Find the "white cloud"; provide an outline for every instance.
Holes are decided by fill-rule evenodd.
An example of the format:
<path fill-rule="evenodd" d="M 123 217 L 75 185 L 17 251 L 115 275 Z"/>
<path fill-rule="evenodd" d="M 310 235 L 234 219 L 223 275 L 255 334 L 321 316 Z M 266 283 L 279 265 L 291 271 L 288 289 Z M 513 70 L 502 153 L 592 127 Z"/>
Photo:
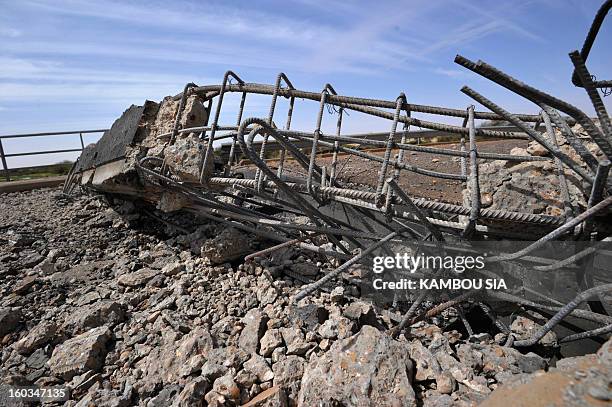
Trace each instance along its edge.
<path fill-rule="evenodd" d="M 78 0 L 70 0 L 59 3 L 33 0 L 27 0 L 23 4 L 46 12 L 127 22 L 131 24 L 158 27 L 165 27 L 184 32 L 205 32 L 219 34 L 225 34 L 270 40 L 275 40 L 293 43 L 309 43 L 315 39 L 325 36 L 328 32 L 327 28 L 322 25 L 284 17 L 277 15 L 271 15 L 252 9 L 247 11 L 238 7 L 214 6 L 203 3 L 181 3 L 179 7 L 172 7 L 180 3 L 166 2 L 150 2 L 145 5 L 138 5 L 121 2 L 105 0 L 93 2 Z"/>
<path fill-rule="evenodd" d="M 8 27 L 0 27 L 0 36 L 4 37 L 15 38 L 20 37 L 23 33 L 19 30 L 14 28 Z"/>
<path fill-rule="evenodd" d="M 464 7 L 482 18 L 494 23 L 501 28 L 519 35 L 527 39 L 543 43 L 544 41 L 542 37 L 514 22 L 512 18 L 516 14 L 520 12 L 527 5 L 534 3 L 534 0 L 520 1 L 514 1 L 506 5 L 501 4 L 502 6 L 495 9 L 479 6 L 466 2 L 455 0 L 456 6 Z"/>
<path fill-rule="evenodd" d="M 452 78 L 463 78 L 469 76 L 464 71 L 456 69 L 437 68 L 433 70 L 434 73 Z"/>

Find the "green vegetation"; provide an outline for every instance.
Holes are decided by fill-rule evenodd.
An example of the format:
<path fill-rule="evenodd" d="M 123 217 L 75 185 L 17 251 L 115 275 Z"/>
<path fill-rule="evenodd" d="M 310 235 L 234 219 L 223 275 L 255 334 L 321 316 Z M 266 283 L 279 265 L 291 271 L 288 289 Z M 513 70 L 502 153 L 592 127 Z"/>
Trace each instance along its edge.
<path fill-rule="evenodd" d="M 71 161 L 66 160 L 59 163 L 45 166 L 27 167 L 8 170 L 10 173 L 11 181 L 33 179 L 66 175 L 70 170 L 73 164 Z M 0 182 L 6 182 L 4 171 L 0 171 Z"/>

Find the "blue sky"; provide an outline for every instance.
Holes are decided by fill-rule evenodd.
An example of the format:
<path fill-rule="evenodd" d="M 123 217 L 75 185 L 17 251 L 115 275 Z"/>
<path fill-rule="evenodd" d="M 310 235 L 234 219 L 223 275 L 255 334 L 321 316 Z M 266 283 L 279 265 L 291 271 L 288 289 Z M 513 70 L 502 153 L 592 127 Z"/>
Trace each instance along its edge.
<path fill-rule="evenodd" d="M 278 72 L 285 72 L 297 88 L 319 90 L 328 81 L 342 94 L 394 100 L 403 91 L 411 102 L 463 108 L 472 102 L 458 90 L 466 83 L 510 111 L 537 112 L 537 107 L 453 63 L 455 53 L 488 62 L 523 80 L 592 112 L 585 91 L 573 87 L 569 80 L 573 68 L 567 53 L 580 48 L 601 0 L 465 1 L 458 0 L 362 1 L 317 0 L 281 1 L 90 1 L 0 0 L 0 134 L 30 132 L 106 128 L 130 105 L 178 93 L 188 81 L 201 85 L 219 83 L 226 69 L 234 69 L 245 81 L 272 83 Z M 603 79 L 612 77 L 608 67 L 612 65 L 612 21 L 606 21 L 589 59 L 589 70 Z M 77 139 L 61 138 L 51 140 L 33 139 L 5 141 L 5 152 L 78 146 Z M 389 125 L 353 113 L 347 126 L 348 131 L 387 129 Z M 296 109 L 296 127 L 312 131 L 316 110 L 312 106 Z M 33 165 L 59 161 L 66 155 L 10 159 L 9 166 Z M 247 116 L 266 116 L 270 97 L 255 98 Z M 326 126 L 332 126 L 336 118 L 326 118 Z M 236 106 L 237 100 L 230 97 L 228 107 Z"/>

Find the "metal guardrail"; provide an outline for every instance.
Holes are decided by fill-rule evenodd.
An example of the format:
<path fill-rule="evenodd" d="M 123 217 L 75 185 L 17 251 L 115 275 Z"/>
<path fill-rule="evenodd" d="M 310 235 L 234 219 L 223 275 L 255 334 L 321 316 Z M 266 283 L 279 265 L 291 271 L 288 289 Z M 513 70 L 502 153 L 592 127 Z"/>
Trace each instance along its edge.
<path fill-rule="evenodd" d="M 84 147 L 83 134 L 100 133 L 107 131 L 107 129 L 97 129 L 95 130 L 80 130 L 74 131 L 52 132 L 35 133 L 0 135 L 0 158 L 2 163 L 5 180 L 10 181 L 10 170 L 7 163 L 6 158 L 14 157 L 62 153 L 83 151 Z M 81 148 L 53 150 L 38 151 L 14 153 L 6 154 L 3 147 L 2 140 L 7 139 L 37 137 L 44 137 L 68 135 L 79 135 Z M 414 131 L 410 133 L 411 137 L 419 139 L 443 136 L 448 136 L 450 133 L 442 131 L 429 130 L 423 131 Z M 516 126 L 490 126 L 481 128 L 486 129 L 490 129 L 502 131 L 517 131 Z M 371 138 L 382 140 L 389 136 L 387 133 L 372 133 L 367 135 Z M 219 147 L 219 152 L 223 157 L 229 154 L 229 150 L 230 144 L 224 144 Z M 276 144 L 278 143 L 270 142 L 269 150 L 274 151 L 282 148 Z M 300 147 L 308 143 L 304 142 L 296 142 Z M 262 143 L 257 141 L 252 144 L 257 145 Z M 400 131 L 397 135 L 401 135 Z M 340 144 L 350 143 L 344 142 Z"/>
<path fill-rule="evenodd" d="M 99 129 L 95 130 L 80 130 L 74 131 L 54 132 L 36 133 L 18 134 L 0 135 L 0 159 L 2 163 L 4 175 L 7 181 L 10 181 L 10 170 L 7 163 L 6 158 L 23 156 L 27 156 L 49 154 L 73 152 L 82 151 L 85 147 L 83 139 L 83 134 L 100 133 L 107 131 L 107 129 Z M 25 138 L 34 137 L 43 137 L 67 135 L 73 135 L 79 135 L 81 146 L 82 148 L 53 150 L 37 151 L 23 152 L 17 153 L 5 154 L 2 142 L 3 139 Z"/>

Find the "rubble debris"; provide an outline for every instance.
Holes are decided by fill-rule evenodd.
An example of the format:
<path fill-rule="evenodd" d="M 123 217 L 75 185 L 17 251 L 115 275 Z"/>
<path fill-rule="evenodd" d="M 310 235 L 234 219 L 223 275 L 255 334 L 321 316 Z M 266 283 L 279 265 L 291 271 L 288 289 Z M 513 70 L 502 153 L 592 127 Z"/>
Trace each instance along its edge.
<path fill-rule="evenodd" d="M 70 380 L 76 375 L 84 373 L 90 370 L 97 371 L 102 368 L 106 354 L 106 345 L 111 337 L 111 332 L 108 327 L 102 326 L 88 331 L 73 338 L 69 339 L 56 347 L 49 361 L 50 371 L 66 380 Z"/>
<path fill-rule="evenodd" d="M 117 278 L 117 283 L 124 286 L 135 287 L 140 286 L 145 284 L 159 274 L 159 272 L 152 269 L 144 268 L 135 272 L 123 274 Z"/>
<path fill-rule="evenodd" d="M 103 325 L 113 326 L 124 321 L 125 315 L 123 305 L 111 300 L 102 300 L 86 305 L 81 308 L 80 312 L 72 315 L 67 318 L 62 327 L 64 332 L 69 332 L 73 334 L 80 333 L 85 330 Z"/>
<path fill-rule="evenodd" d="M 413 363 L 407 356 L 405 345 L 397 342 L 373 327 L 366 325 L 354 337 L 336 342 L 327 353 L 309 363 L 304 370 L 298 404 L 305 405 L 334 404 L 379 405 L 401 405 L 405 406 L 416 405 L 415 395 L 411 385 L 411 378 L 413 374 Z"/>
<path fill-rule="evenodd" d="M 15 330 L 19 323 L 22 315 L 20 309 L 0 308 L 0 336 L 3 336 Z"/>
<path fill-rule="evenodd" d="M 322 381 L 346 373 L 348 378 L 351 370 L 315 374 L 327 363 L 344 359 L 343 346 L 364 358 L 366 345 L 381 351 L 368 354 L 369 374 L 348 360 L 363 380 L 375 381 L 387 372 L 414 391 L 406 396 L 407 403 L 473 405 L 482 401 L 516 378 L 552 369 L 541 356 L 495 343 L 493 335 L 476 343 L 455 331 L 446 331 L 426 320 L 412 326 L 408 337 L 393 340 L 382 331 L 395 320 L 354 292 L 345 288 L 341 302 L 326 292 L 298 305 L 286 301 L 300 289 L 300 281 L 284 276 L 273 282 L 280 293 L 270 302 L 259 294 L 273 286 L 258 263 L 212 266 L 191 250 L 190 243 L 175 235 L 165 235 L 166 225 L 141 219 L 134 228 L 89 228 L 90 221 L 108 208 L 123 208 L 124 201 L 109 202 L 100 196 L 77 195 L 65 202 L 57 190 L 41 190 L 6 196 L 1 205 L 34 207 L 31 220 L 27 222 L 13 214 L 2 211 L 3 221 L 24 234 L 34 228 L 46 228 L 37 252 L 45 258 L 53 257 L 57 269 L 52 275 L 38 274 L 40 289 L 30 290 L 19 296 L 3 296 L 0 305 L 13 320 L 5 337 L 0 359 L 3 372 L 21 375 L 32 383 L 52 380 L 70 385 L 80 403 L 132 405 L 151 403 L 173 404 L 207 402 L 231 404 L 298 405 L 301 396 L 314 401 L 315 389 L 327 389 L 328 394 L 343 393 L 342 386 L 329 387 Z M 541 316 L 520 312 L 512 325 L 517 338 L 527 337 L 541 325 Z M 12 281 L 19 281 L 33 270 L 20 267 L 18 255 L 2 264 L 17 270 L 0 285 L 3 294 L 12 292 Z M 120 285 L 118 280 L 143 270 L 147 281 L 133 286 Z M 386 370 L 386 361 L 399 359 L 410 365 L 404 373 Z M 83 211 L 86 215 L 73 224 L 73 217 L 65 213 L 67 205 L 71 211 Z M 214 231 L 214 225 L 202 223 L 191 227 Z M 333 267 L 322 262 L 321 269 Z M 159 235 L 150 234 L 153 227 Z M 374 366 L 382 366 L 376 374 Z"/>
<path fill-rule="evenodd" d="M 490 407 L 507 405 L 508 400 L 513 400 L 517 406 L 546 406 L 550 405 L 567 406 L 599 406 L 612 401 L 612 393 L 610 389 L 612 373 L 612 360 L 610 350 L 612 346 L 612 340 L 608 340 L 600 349 L 596 356 L 590 355 L 573 358 L 572 363 L 559 366 L 548 372 L 538 371 L 529 375 L 521 375 L 514 378 L 504 384 L 486 400 L 480 406 Z"/>
<path fill-rule="evenodd" d="M 242 349 L 249 353 L 255 353 L 258 351 L 260 340 L 263 336 L 266 329 L 267 320 L 268 320 L 267 316 L 258 309 L 252 309 L 247 313 L 243 319 L 245 325 L 240 334 L 240 337 L 238 341 L 238 346 Z"/>
<path fill-rule="evenodd" d="M 29 331 L 27 335 L 17 342 L 14 345 L 16 351 L 24 355 L 30 354 L 30 353 L 52 341 L 55 337 L 57 327 L 55 323 L 50 321 L 36 325 L 33 329 Z"/>
<path fill-rule="evenodd" d="M 202 257 L 212 264 L 222 264 L 236 259 L 248 253 L 252 250 L 250 247 L 250 243 L 246 237 L 245 234 L 233 228 L 228 228 L 223 230 L 220 234 L 209 240 L 204 243 L 201 249 L 201 253 Z"/>

